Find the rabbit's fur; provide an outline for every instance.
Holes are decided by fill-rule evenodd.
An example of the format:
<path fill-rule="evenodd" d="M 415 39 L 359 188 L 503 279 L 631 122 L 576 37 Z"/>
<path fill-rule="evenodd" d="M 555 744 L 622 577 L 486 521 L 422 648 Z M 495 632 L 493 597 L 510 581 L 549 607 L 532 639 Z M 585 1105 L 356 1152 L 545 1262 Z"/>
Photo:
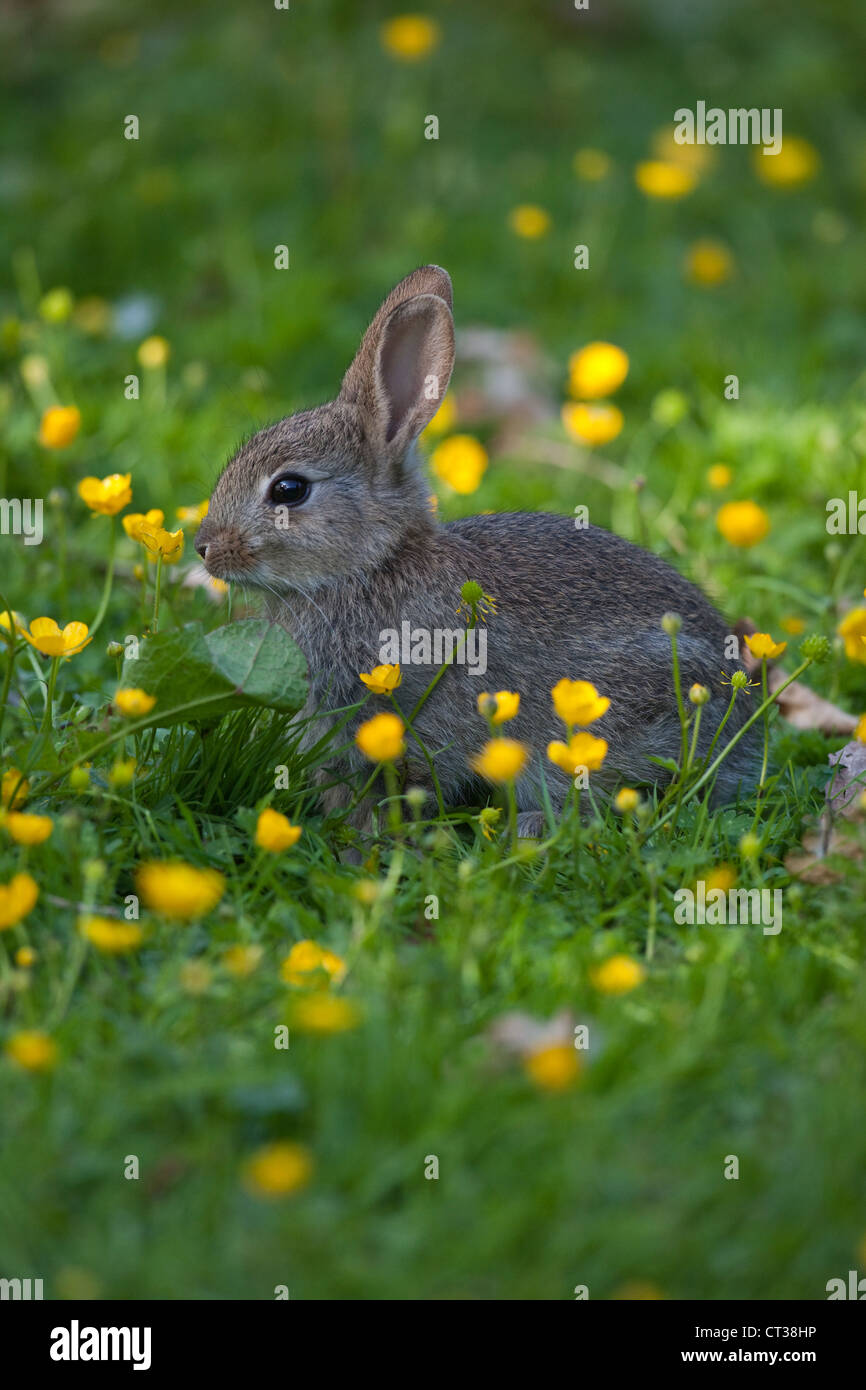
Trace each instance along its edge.
<path fill-rule="evenodd" d="M 700 591 L 660 559 L 599 527 L 576 529 L 570 517 L 532 513 L 474 516 L 442 526 L 434 517 L 414 442 L 437 410 L 450 378 L 454 355 L 450 278 L 437 266 L 415 270 L 392 291 L 371 323 L 335 401 L 280 421 L 258 433 L 233 456 L 218 481 L 195 544 L 212 575 L 263 589 L 270 617 L 286 626 L 305 653 L 311 674 L 310 699 L 302 718 L 356 703 L 363 693 L 358 674 L 380 663 L 381 634 L 390 629 L 458 630 L 461 585 L 475 579 L 497 604 L 487 621 L 487 671 L 479 676 L 457 661 L 446 671 L 415 721 L 448 803 L 486 799 L 488 792 L 469 766 L 488 734 L 475 702 L 480 691 L 515 690 L 522 696 L 518 716 L 502 730 L 533 749 L 532 765 L 515 786 L 520 811 L 537 813 L 542 804 L 540 771 L 548 741 L 566 736 L 553 710 L 550 689 L 563 676 L 591 681 L 612 703 L 591 731 L 609 741 L 608 757 L 592 785 L 663 780 L 667 776 L 647 755 L 679 758 L 681 736 L 672 683 L 670 639 L 659 623 L 671 611 L 683 618 L 678 640 L 683 691 L 698 681 L 713 692 L 701 720 L 699 751 L 705 751 L 731 696 L 719 679 L 740 666 L 724 657 L 729 628 Z M 730 800 L 741 780 L 754 779 L 754 745 L 747 735 L 722 766 L 714 798 Z M 288 472 L 312 482 L 308 500 L 282 513 L 281 528 L 267 491 L 273 480 Z M 440 667 L 405 663 L 397 700 L 409 714 Z M 405 769 L 410 782 L 430 787 L 429 771 L 418 747 L 409 736 Z M 369 771 L 369 765 L 354 745 L 321 781 Z M 569 777 L 545 760 L 544 773 L 554 805 L 561 804 L 569 788 Z M 384 695 L 371 700 L 337 740 L 345 744 L 363 718 L 392 705 Z M 353 789 L 338 784 L 322 794 L 327 811 L 350 805 Z M 737 698 L 724 738 L 741 726 L 751 704 L 746 691 Z M 321 738 L 325 726 L 318 718 L 307 725 L 306 746 Z"/>

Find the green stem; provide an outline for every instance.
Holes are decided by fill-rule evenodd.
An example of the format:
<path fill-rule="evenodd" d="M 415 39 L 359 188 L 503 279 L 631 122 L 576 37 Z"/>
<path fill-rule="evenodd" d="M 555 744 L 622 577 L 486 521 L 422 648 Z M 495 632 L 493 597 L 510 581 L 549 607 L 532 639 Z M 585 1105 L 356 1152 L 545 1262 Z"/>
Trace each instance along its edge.
<path fill-rule="evenodd" d="M 97 614 L 89 630 L 89 635 L 93 637 L 103 622 L 109 604 L 113 581 L 116 544 L 117 520 L 116 516 L 111 516 L 110 521 L 111 525 L 110 534 L 108 562 L 102 596 Z"/>
<path fill-rule="evenodd" d="M 676 699 L 681 728 L 681 770 L 685 769 L 688 753 L 688 733 L 687 729 L 688 721 L 682 694 L 678 652 L 677 637 L 676 632 L 671 632 L 670 636 L 672 655 L 672 664 Z"/>
<path fill-rule="evenodd" d="M 163 556 L 161 551 L 157 557 L 155 583 L 154 604 L 152 622 L 152 634 L 158 633 L 159 608 L 163 561 Z"/>
<path fill-rule="evenodd" d="M 5 612 L 9 622 L 8 637 L 9 650 L 8 657 L 0 701 L 0 736 L 2 731 L 17 651 L 17 634 L 12 610 L 0 594 L 0 613 Z"/>
<path fill-rule="evenodd" d="M 41 732 L 47 732 L 53 730 L 53 703 L 58 671 L 60 656 L 53 656 L 47 686 L 45 710 L 41 727 Z"/>
<path fill-rule="evenodd" d="M 763 757 L 759 787 L 759 798 L 764 786 L 768 762 L 769 736 L 769 709 L 767 708 L 764 715 L 764 742 Z M 763 702 L 767 705 L 768 692 L 767 659 L 762 658 L 762 690 Z"/>
<path fill-rule="evenodd" d="M 456 658 L 458 647 L 450 653 L 448 661 L 443 662 L 435 676 L 412 710 L 407 723 L 411 724 L 447 670 Z M 461 632 L 461 642 L 465 642 L 466 634 Z"/>

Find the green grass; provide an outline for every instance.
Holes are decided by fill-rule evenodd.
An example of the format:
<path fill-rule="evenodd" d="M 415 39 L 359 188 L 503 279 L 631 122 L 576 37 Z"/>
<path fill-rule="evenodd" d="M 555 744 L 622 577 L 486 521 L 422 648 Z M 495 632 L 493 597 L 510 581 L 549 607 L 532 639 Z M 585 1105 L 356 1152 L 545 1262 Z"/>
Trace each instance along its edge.
<path fill-rule="evenodd" d="M 634 843 L 610 809 L 518 864 L 467 815 L 382 836 L 362 869 L 341 862 L 347 831 L 322 815 L 278 715 L 243 710 L 206 729 L 184 725 L 126 741 L 141 766 L 130 788 L 109 784 L 118 745 L 94 757 L 85 791 L 61 776 L 27 806 L 55 818 L 51 840 L 25 851 L 0 830 L 0 884 L 27 870 L 41 897 L 23 924 L 0 933 L 0 1034 L 46 1029 L 60 1049 L 55 1069 L 36 1076 L 0 1060 L 5 1108 L 0 1173 L 0 1275 L 44 1278 L 47 1297 L 271 1298 L 285 1284 L 293 1298 L 533 1298 L 610 1297 L 636 1279 L 672 1298 L 823 1298 L 826 1282 L 862 1262 L 866 995 L 862 965 L 864 860 L 846 861 L 830 886 L 794 882 L 783 865 L 820 808 L 828 753 L 844 741 L 774 723 L 774 787 L 756 819 L 754 802 L 712 814 L 690 803 L 674 828 Z M 835 629 L 866 583 L 864 538 L 826 534 L 826 500 L 866 490 L 863 353 L 866 268 L 855 232 L 865 212 L 864 113 L 857 97 L 865 21 L 841 2 L 784 18 L 771 5 L 625 6 L 582 27 L 567 8 L 443 4 L 441 47 L 417 68 L 398 66 L 381 51 L 377 25 L 393 8 L 153 6 L 134 23 L 99 5 L 42 19 L 4 11 L 0 111 L 0 494 L 47 498 L 42 546 L 2 536 L 2 598 L 22 613 L 93 622 L 104 584 L 109 522 L 89 517 L 75 490 L 83 475 L 132 472 L 135 510 L 198 503 L 242 434 L 334 392 L 362 328 L 388 287 L 417 264 L 435 260 L 453 273 L 457 321 L 530 331 L 550 359 L 550 398 L 561 400 L 569 352 L 595 337 L 620 343 L 630 355 L 623 434 L 601 452 L 617 474 L 567 444 L 556 418 L 494 458 L 477 494 L 440 496 L 444 519 L 482 510 L 589 508 L 592 520 L 648 544 L 702 584 L 733 621 L 746 614 L 777 637 L 790 616 L 832 640 L 832 658 L 805 679 L 854 714 L 866 708 L 866 666 L 846 659 Z M 117 665 L 105 645 L 143 631 L 138 547 L 123 539 L 106 620 L 94 642 L 60 669 L 52 739 L 39 741 L 46 662 L 21 654 L 4 718 L 2 760 L 39 782 L 113 730 Z M 784 108 L 785 130 L 808 137 L 822 157 L 815 181 L 784 193 L 755 179 L 747 150 L 724 149 L 691 198 L 671 205 L 644 200 L 631 177 L 655 131 L 694 99 Z M 116 960 L 79 944 L 76 904 L 121 909 L 140 862 L 174 855 L 225 874 L 225 897 L 203 922 L 181 927 L 144 912 L 145 943 Z M 363 1011 L 356 1029 L 273 1046 L 292 992 L 279 970 L 293 943 L 313 937 L 346 959 L 343 993 Z M 574 1089 L 547 1093 L 485 1039 L 487 1027 L 513 1009 L 546 1020 L 565 1008 L 590 1027 L 590 1050 Z M 726 862 L 743 883 L 783 889 L 784 928 L 676 926 L 673 894 Z M 113 303 L 147 295 L 152 321 L 128 338 L 43 321 L 40 294 L 57 285 Z M 269 1203 L 243 1187 L 248 1156 L 278 1138 L 304 1143 L 316 1166 L 306 1190 Z M 23 385 L 20 362 L 44 355 L 57 400 L 82 408 L 82 433 L 68 449 L 49 453 L 35 442 L 44 399 Z M 769 512 L 771 532 L 753 551 L 734 551 L 715 529 L 715 511 L 728 498 L 754 498 Z M 257 811 L 269 796 L 305 833 L 263 876 L 252 845 Z M 701 235 L 727 242 L 738 271 L 713 292 L 684 281 L 682 257 Z M 161 630 L 227 614 L 167 572 Z M 617 952 L 646 964 L 644 983 L 619 998 L 595 988 L 594 968 Z M 550 211 L 550 235 L 529 243 L 508 232 L 508 210 L 530 200 Z M 165 385 L 135 364 L 139 340 L 153 330 L 172 343 Z M 580 145 L 604 148 L 614 163 L 603 184 L 580 184 L 570 163 Z M 264 948 L 258 970 L 238 980 L 221 963 L 235 942 Z M 657 424 L 652 402 L 673 387 L 688 405 L 675 427 Z M 712 493 L 705 473 L 717 461 L 732 467 L 732 486 Z M 591 245 L 591 271 L 571 269 L 575 242 Z M 290 245 L 291 271 L 272 270 L 276 243 Z M 142 120 L 137 144 L 119 134 L 127 112 Z M 421 138 L 426 113 L 440 115 L 439 143 Z M 124 376 L 142 375 L 141 400 L 124 399 Z M 761 844 L 754 860 L 738 847 L 754 824 Z M 740 401 L 722 399 L 727 373 L 740 375 Z M 290 787 L 273 795 L 273 767 L 286 763 Z M 39 953 L 30 970 L 14 963 L 25 940 Z M 724 1179 L 726 1155 L 739 1156 L 740 1180 Z M 140 1158 L 140 1180 L 123 1178 L 126 1156 Z M 439 1157 L 439 1181 L 424 1179 L 427 1155 Z M 539 461 L 555 442 L 566 468 Z"/>

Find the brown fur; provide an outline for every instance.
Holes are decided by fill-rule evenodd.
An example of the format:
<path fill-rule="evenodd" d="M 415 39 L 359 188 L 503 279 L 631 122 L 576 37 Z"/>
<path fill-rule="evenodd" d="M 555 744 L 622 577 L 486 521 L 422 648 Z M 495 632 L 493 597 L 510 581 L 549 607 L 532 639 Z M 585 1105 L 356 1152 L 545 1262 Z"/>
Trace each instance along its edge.
<path fill-rule="evenodd" d="M 670 641 L 659 625 L 665 611 L 678 612 L 684 621 L 679 639 L 684 689 L 699 681 L 713 692 L 702 718 L 701 748 L 705 750 L 731 694 L 720 683 L 720 671 L 739 667 L 723 657 L 728 627 L 700 591 L 659 558 L 597 527 L 576 530 L 570 518 L 543 513 L 475 516 L 442 527 L 433 517 L 414 441 L 437 410 L 450 378 L 454 355 L 450 281 L 445 271 L 431 265 L 415 271 L 393 290 L 375 316 L 334 402 L 293 416 L 259 432 L 232 457 L 218 480 L 196 544 L 211 574 L 264 589 L 269 616 L 286 626 L 304 651 L 312 674 L 307 714 L 355 703 L 364 692 L 357 676 L 380 662 L 380 633 L 408 621 L 412 628 L 455 630 L 461 585 L 473 578 L 497 601 L 488 622 L 487 673 L 480 677 L 457 663 L 447 671 L 417 719 L 417 731 L 431 753 L 448 803 L 485 796 L 468 763 L 488 735 L 475 706 L 479 692 L 512 689 L 521 693 L 520 712 L 505 731 L 534 749 L 533 765 L 516 786 L 520 810 L 537 813 L 540 803 L 540 768 L 549 739 L 564 737 L 549 694 L 560 676 L 590 680 L 611 699 L 610 709 L 591 729 L 611 745 L 607 760 L 593 784 L 657 779 L 660 771 L 646 755 L 678 757 L 680 736 L 671 678 Z M 285 514 L 286 529 L 278 529 L 266 485 L 285 471 L 313 481 L 308 501 Z M 439 668 L 409 663 L 396 698 L 410 712 Z M 728 798 L 742 777 L 753 775 L 753 754 L 741 748 L 723 767 L 717 794 Z M 410 739 L 407 772 L 414 782 L 430 785 L 425 762 Z M 555 805 L 569 790 L 566 775 L 547 762 L 544 770 Z M 330 775 L 359 773 L 365 761 L 354 749 Z M 727 730 L 739 728 L 748 710 L 748 696 L 740 696 Z M 338 788 L 325 797 L 328 809 L 348 804 L 350 789 Z M 379 696 L 366 705 L 362 718 L 391 704 Z M 318 720 L 307 735 L 308 744 L 322 736 Z"/>

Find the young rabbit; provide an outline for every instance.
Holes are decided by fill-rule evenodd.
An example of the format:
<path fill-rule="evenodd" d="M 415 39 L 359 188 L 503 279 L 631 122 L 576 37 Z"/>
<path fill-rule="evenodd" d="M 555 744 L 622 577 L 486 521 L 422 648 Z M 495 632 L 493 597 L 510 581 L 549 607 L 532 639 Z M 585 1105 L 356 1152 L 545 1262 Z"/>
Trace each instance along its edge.
<path fill-rule="evenodd" d="M 375 315 L 334 402 L 299 413 L 256 433 L 227 464 L 217 483 L 195 545 L 211 575 L 264 590 L 269 617 L 289 630 L 307 657 L 312 685 L 303 718 L 356 703 L 364 692 L 358 674 L 394 657 L 381 649 L 389 631 L 458 631 L 461 585 L 473 579 L 496 601 L 486 625 L 487 671 L 456 657 L 414 720 L 448 803 L 485 800 L 490 791 L 471 770 L 471 759 L 489 736 L 476 704 L 481 691 L 519 691 L 519 713 L 504 731 L 532 747 L 532 762 L 515 786 L 522 834 L 540 833 L 542 761 L 553 805 L 562 804 L 571 779 L 544 759 L 547 742 L 565 737 L 552 705 L 551 689 L 563 676 L 592 682 L 611 705 L 590 731 L 609 742 L 607 759 L 591 785 L 663 780 L 667 776 L 648 756 L 679 758 L 681 735 L 672 680 L 670 639 L 659 623 L 669 610 L 683 619 L 678 638 L 683 691 L 698 681 L 712 692 L 700 724 L 699 752 L 705 752 L 731 697 L 719 678 L 740 666 L 724 657 L 728 626 L 700 592 L 658 557 L 596 526 L 578 529 L 567 516 L 527 513 L 474 516 L 441 526 L 430 508 L 429 487 L 414 444 L 446 393 L 454 358 L 451 281 L 443 269 L 426 265 L 399 282 Z M 716 800 L 730 800 L 742 778 L 754 778 L 753 746 L 746 736 L 723 765 L 715 789 Z M 409 714 L 441 666 L 422 650 L 426 663 L 404 660 L 398 705 Z M 369 774 L 369 765 L 354 745 L 321 781 Z M 404 772 L 411 783 L 432 787 L 427 763 L 409 735 Z M 354 790 L 342 783 L 322 793 L 326 811 L 349 806 Z M 337 738 L 344 744 L 362 720 L 392 705 L 380 695 Z M 746 691 L 738 697 L 723 738 L 735 733 L 749 713 Z M 318 740 L 326 727 L 318 718 L 307 725 L 306 747 Z"/>

